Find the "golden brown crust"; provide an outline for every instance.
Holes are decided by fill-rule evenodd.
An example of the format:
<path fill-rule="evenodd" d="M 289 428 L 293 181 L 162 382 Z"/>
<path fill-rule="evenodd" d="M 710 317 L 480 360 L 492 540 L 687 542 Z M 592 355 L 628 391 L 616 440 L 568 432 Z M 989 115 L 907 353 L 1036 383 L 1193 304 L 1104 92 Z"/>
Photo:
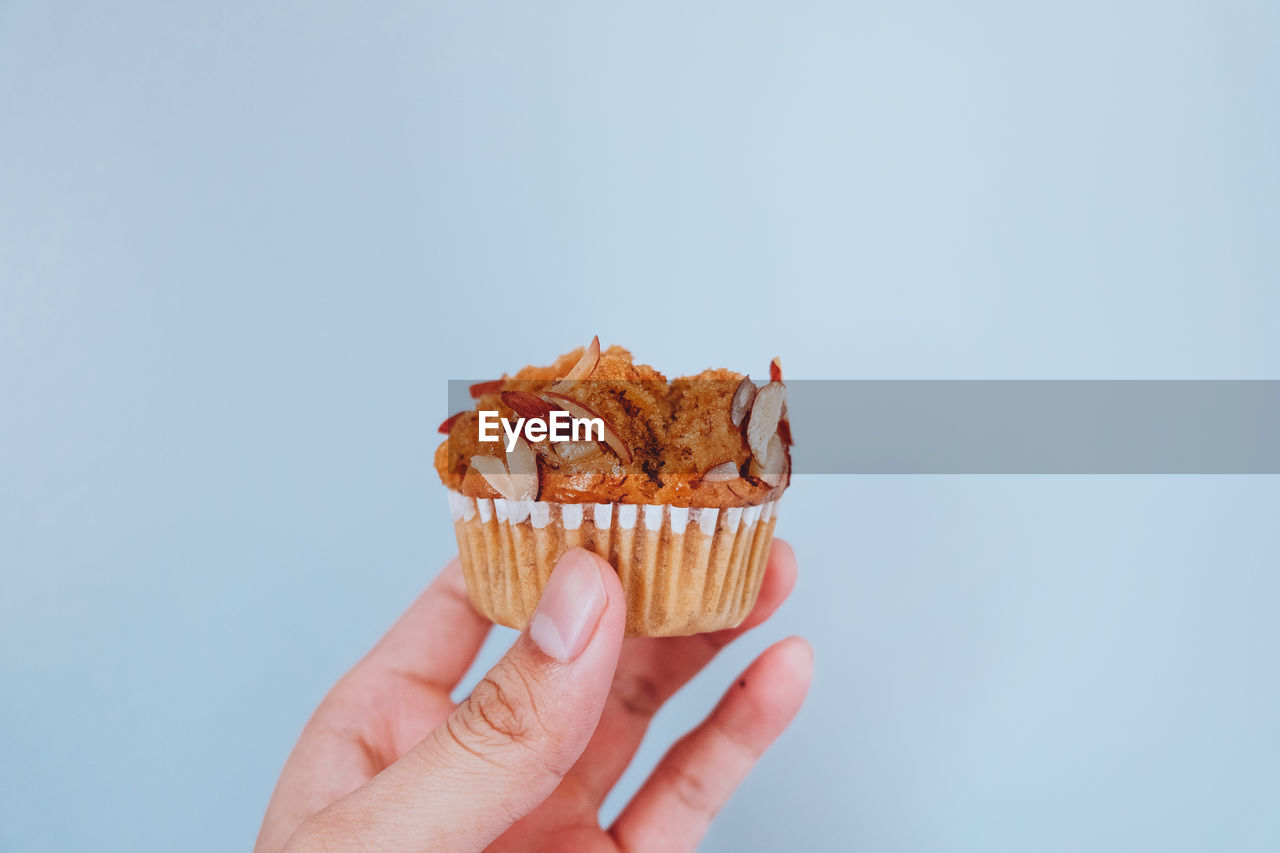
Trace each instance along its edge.
<path fill-rule="evenodd" d="M 503 398 L 503 392 L 525 392 L 559 408 L 578 407 L 603 420 L 614 434 L 598 447 L 580 447 L 581 458 L 564 458 L 546 442 L 537 442 L 537 500 L 561 503 L 609 502 L 714 507 L 755 505 L 779 497 L 789 481 L 789 473 L 768 483 L 753 474 L 752 453 L 746 439 L 746 419 L 735 425 L 731 413 L 733 399 L 744 375 L 725 369 L 710 369 L 671 381 L 650 366 L 635 363 L 627 350 L 614 346 L 600 352 L 586 379 L 564 380 L 587 351 L 580 347 L 545 367 L 529 366 L 475 390 L 480 393 L 473 410 L 456 416 L 448 426 L 448 438 L 437 448 L 434 463 L 443 484 L 467 496 L 493 498 L 503 495 L 470 465 L 471 458 L 481 455 L 505 458 L 504 444 L 478 441 L 479 410 L 493 410 L 513 422 L 518 415 L 507 401 L 522 405 L 520 398 Z M 790 454 L 785 448 L 785 470 L 789 472 Z M 716 468 L 711 480 L 703 476 Z"/>

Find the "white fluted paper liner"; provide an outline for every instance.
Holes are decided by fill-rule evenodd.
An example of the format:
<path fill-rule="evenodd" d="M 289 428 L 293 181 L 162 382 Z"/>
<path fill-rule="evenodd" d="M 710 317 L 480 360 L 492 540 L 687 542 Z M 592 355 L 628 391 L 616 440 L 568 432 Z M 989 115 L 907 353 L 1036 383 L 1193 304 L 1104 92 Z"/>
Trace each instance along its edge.
<path fill-rule="evenodd" d="M 567 549 L 581 546 L 602 556 L 617 570 L 627 601 L 627 633 L 631 636 L 669 636 L 713 631 L 737 626 L 755 604 L 776 522 L 776 500 L 748 507 L 709 508 L 611 503 L 560 504 L 551 502 L 472 498 L 450 490 L 449 501 L 468 590 L 476 609 L 497 623 L 520 629 L 526 626 L 557 559 Z"/>

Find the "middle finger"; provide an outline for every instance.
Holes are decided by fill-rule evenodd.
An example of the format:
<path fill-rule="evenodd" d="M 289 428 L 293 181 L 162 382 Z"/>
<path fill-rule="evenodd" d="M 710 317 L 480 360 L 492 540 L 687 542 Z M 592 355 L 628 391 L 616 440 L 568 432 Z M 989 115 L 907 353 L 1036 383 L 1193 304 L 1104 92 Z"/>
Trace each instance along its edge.
<path fill-rule="evenodd" d="M 738 627 L 708 634 L 666 638 L 638 638 L 625 641 L 602 717 L 591 740 L 579 760 L 566 777 L 565 783 L 587 797 L 591 806 L 598 807 L 625 770 L 641 743 L 650 721 L 665 701 L 702 669 L 718 651 L 737 637 L 768 619 L 788 596 L 796 581 L 796 563 L 793 549 L 782 540 L 774 539 L 757 601 L 753 609 Z"/>

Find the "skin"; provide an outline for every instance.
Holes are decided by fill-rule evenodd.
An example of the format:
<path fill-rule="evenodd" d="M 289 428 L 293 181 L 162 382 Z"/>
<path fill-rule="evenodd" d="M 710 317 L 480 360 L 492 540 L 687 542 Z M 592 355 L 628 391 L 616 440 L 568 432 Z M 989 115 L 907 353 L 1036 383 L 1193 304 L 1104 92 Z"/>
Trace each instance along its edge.
<path fill-rule="evenodd" d="M 690 637 L 623 639 L 623 594 L 613 568 L 592 554 L 607 599 L 580 652 L 566 663 L 550 656 L 526 632 L 460 705 L 450 697 L 477 653 L 491 625 L 471 607 L 457 560 L 452 561 L 379 643 L 328 694 L 306 726 L 281 775 L 264 820 L 255 851 L 575 850 L 580 851 L 694 850 L 715 815 L 761 755 L 791 721 L 803 701 L 812 673 L 812 650 L 796 636 L 771 645 L 737 678 L 705 720 L 674 744 L 610 827 L 600 826 L 598 809 L 633 757 L 655 712 L 726 644 L 767 619 L 787 597 L 796 579 L 796 561 L 790 545 L 775 539 L 757 604 L 740 628 Z"/>

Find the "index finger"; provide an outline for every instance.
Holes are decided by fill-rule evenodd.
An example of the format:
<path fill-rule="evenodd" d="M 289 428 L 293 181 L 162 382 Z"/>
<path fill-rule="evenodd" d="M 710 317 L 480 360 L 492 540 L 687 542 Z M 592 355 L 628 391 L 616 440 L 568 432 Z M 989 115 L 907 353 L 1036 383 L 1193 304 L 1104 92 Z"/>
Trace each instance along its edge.
<path fill-rule="evenodd" d="M 475 659 L 492 623 L 476 611 L 467 592 L 459 560 L 455 556 L 355 669 L 376 668 L 406 676 L 439 689 L 447 695 L 456 687 Z"/>

